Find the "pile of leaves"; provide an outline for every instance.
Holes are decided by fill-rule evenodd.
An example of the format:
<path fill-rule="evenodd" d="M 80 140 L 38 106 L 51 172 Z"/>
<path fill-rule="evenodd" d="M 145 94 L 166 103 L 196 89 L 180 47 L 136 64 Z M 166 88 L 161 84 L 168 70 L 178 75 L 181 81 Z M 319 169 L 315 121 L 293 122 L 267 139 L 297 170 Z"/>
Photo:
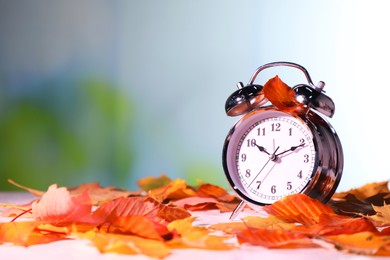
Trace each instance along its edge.
<path fill-rule="evenodd" d="M 151 257 L 164 258 L 177 248 L 192 248 L 218 250 L 229 250 L 237 248 L 244 244 L 269 248 L 305 248 L 332 247 L 345 252 L 368 255 L 390 255 L 390 193 L 387 182 L 374 183 L 343 193 L 336 193 L 327 205 L 302 194 L 291 195 L 271 205 L 262 208 L 268 215 L 262 217 L 249 209 L 253 214 L 237 220 L 203 226 L 194 226 L 194 211 L 210 211 L 231 212 L 239 202 L 238 198 L 216 185 L 205 183 L 190 187 L 183 179 L 172 180 L 166 176 L 155 177 L 150 177 L 139 180 L 140 191 L 119 190 L 114 187 L 102 187 L 97 183 L 85 184 L 72 188 L 58 187 L 52 184 L 46 192 L 36 190 L 13 183 L 39 197 L 27 205 L 1 204 L 3 217 L 8 217 L 10 222 L 0 223 L 0 244 L 9 243 L 22 246 L 29 246 L 61 240 L 76 239 L 88 239 L 101 253 L 110 252 L 125 254 L 143 254 Z"/>

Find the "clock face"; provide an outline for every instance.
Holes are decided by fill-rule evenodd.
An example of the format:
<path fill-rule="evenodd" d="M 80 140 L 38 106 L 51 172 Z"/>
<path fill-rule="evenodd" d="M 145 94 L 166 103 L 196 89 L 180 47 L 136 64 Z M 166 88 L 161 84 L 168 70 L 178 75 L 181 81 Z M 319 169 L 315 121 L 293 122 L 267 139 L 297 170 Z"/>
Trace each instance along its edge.
<path fill-rule="evenodd" d="M 268 110 L 255 114 L 238 124 L 232 136 L 228 151 L 228 155 L 230 163 L 230 180 L 233 180 L 235 190 L 248 199 L 261 204 L 270 204 L 290 194 L 300 193 L 307 185 L 311 180 L 315 168 L 317 164 L 315 145 L 311 131 L 302 120 L 289 114 L 273 110 Z"/>

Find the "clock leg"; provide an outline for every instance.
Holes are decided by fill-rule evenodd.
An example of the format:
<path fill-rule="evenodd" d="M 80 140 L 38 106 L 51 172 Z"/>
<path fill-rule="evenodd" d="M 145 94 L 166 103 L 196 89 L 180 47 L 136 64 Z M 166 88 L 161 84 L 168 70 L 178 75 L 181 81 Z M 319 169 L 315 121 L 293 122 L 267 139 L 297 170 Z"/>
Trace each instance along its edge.
<path fill-rule="evenodd" d="M 234 220 L 243 209 L 246 205 L 247 204 L 246 202 L 242 200 L 236 207 L 233 211 L 229 219 L 232 220 Z"/>

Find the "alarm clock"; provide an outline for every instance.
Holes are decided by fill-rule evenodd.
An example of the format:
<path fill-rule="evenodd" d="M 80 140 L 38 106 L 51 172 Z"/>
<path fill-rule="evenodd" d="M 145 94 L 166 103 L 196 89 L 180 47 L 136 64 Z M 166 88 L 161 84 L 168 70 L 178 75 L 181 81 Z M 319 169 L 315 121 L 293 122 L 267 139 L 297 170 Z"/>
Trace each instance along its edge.
<path fill-rule="evenodd" d="M 254 206 L 262 206 L 274 203 L 284 197 L 293 194 L 302 193 L 326 203 L 334 193 L 341 179 L 343 168 L 343 155 L 342 146 L 336 131 L 324 117 L 333 117 L 335 109 L 334 101 L 323 92 L 325 83 L 321 81 L 315 86 L 307 70 L 299 64 L 288 62 L 272 62 L 259 67 L 254 73 L 246 87 L 240 81 L 237 85 L 238 89 L 226 100 L 225 109 L 228 116 L 242 116 L 229 132 L 223 145 L 223 168 L 227 179 L 235 193 L 241 198 L 241 202 L 233 212 L 230 218 L 234 219 L 245 205 Z M 268 68 L 285 66 L 297 69 L 304 73 L 307 83 L 295 85 L 292 89 L 293 97 L 301 109 L 295 110 L 283 109 L 269 102 L 263 90 L 263 85 L 255 84 L 255 79 L 260 72 Z"/>

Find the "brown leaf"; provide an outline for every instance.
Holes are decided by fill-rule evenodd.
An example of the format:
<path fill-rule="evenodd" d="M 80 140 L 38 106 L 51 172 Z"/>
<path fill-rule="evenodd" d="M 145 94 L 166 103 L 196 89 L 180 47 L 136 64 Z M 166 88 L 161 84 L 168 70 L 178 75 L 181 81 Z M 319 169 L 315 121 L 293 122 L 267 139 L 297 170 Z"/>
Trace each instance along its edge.
<path fill-rule="evenodd" d="M 163 202 L 166 200 L 175 200 L 193 196 L 197 195 L 195 191 L 187 186 L 186 182 L 181 179 L 177 179 L 173 181 L 166 185 L 149 191 L 149 196 L 159 202 Z"/>
<path fill-rule="evenodd" d="M 354 195 L 357 199 L 362 200 L 363 200 L 381 193 L 390 193 L 390 191 L 388 187 L 388 181 L 384 181 L 382 182 L 377 182 L 366 184 L 358 188 L 349 190 L 350 191 L 335 193 L 332 197 L 332 199 L 343 199 L 349 194 L 350 194 Z"/>
<path fill-rule="evenodd" d="M 218 186 L 210 184 L 203 184 L 197 189 L 198 196 L 203 197 L 211 197 L 217 199 L 218 201 L 225 202 L 231 202 L 237 199 L 236 197 L 230 194 L 224 189 Z"/>

